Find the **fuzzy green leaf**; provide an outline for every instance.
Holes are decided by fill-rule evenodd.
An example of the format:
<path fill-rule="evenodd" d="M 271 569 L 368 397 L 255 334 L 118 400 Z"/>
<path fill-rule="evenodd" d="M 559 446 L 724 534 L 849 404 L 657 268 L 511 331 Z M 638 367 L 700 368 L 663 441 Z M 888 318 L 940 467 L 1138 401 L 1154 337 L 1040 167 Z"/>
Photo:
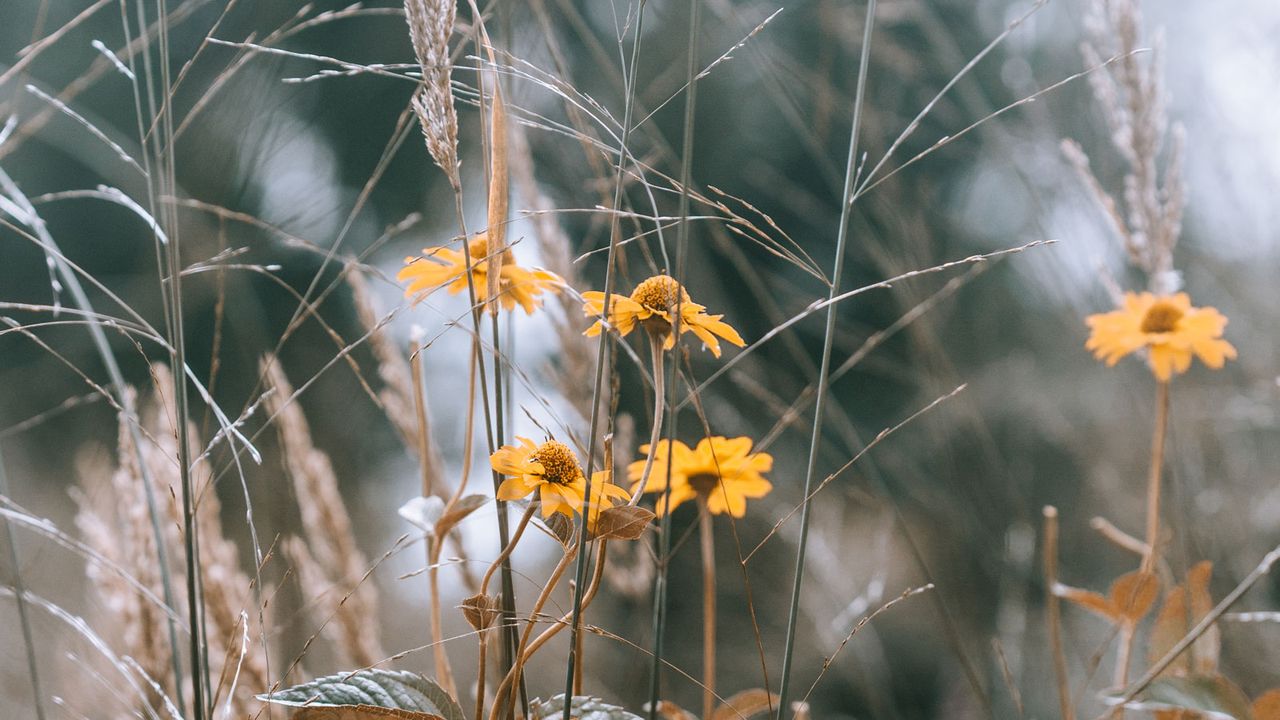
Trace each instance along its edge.
<path fill-rule="evenodd" d="M 372 669 L 328 676 L 268 695 L 259 695 L 257 699 L 291 707 L 339 707 L 360 705 L 427 713 L 448 720 L 467 720 L 458 702 L 433 681 L 413 672 Z"/>
<path fill-rule="evenodd" d="M 570 703 L 570 715 L 575 720 L 641 720 L 641 718 L 619 706 L 606 703 L 598 698 L 587 696 L 573 696 Z M 564 695 L 560 694 L 545 701 L 534 700 L 529 707 L 532 720 L 556 720 L 564 715 Z"/>

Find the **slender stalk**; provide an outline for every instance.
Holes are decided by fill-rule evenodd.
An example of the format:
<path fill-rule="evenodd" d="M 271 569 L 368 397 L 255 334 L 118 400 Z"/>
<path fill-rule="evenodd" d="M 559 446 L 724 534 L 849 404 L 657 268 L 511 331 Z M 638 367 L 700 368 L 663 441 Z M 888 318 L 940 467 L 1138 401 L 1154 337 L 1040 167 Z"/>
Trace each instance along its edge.
<path fill-rule="evenodd" d="M 810 519 L 810 497 L 815 476 L 828 387 L 830 362 L 835 331 L 836 307 L 833 301 L 840 291 L 848 235 L 857 160 L 860 123 L 864 100 L 872 34 L 877 1 L 868 1 L 855 96 L 845 179 L 841 199 L 841 216 L 836 245 L 832 280 L 829 292 L 822 352 L 815 403 L 814 419 L 804 484 L 804 502 L 801 517 L 801 525 L 796 557 L 796 564 L 788 615 L 788 621 L 779 692 L 778 720 L 782 720 L 787 705 L 802 582 Z"/>
<path fill-rule="evenodd" d="M 12 527 L 6 517 L 4 524 L 8 545 L 8 554 L 13 570 L 13 585 L 28 667 L 29 676 L 32 686 L 35 713 L 38 720 L 44 720 L 46 716 L 31 624 L 27 609 L 26 591 L 17 549 L 17 540 Z M 3 458 L 0 456 L 0 496 L 11 498 Z"/>
<path fill-rule="evenodd" d="M 514 714 L 516 697 L 511 693 L 511 686 L 519 682 L 522 674 L 524 651 L 529 642 L 533 629 L 537 624 L 539 614 L 578 551 L 574 548 L 568 548 L 557 564 L 529 613 L 529 617 L 519 643 L 512 667 L 495 692 L 494 704 L 490 716 L 490 720 L 497 720 L 503 707 L 508 707 L 507 714 Z M 510 703 L 506 701 L 510 695 Z M 570 705 L 566 700 L 566 706 Z"/>
<path fill-rule="evenodd" d="M 632 506 L 638 505 L 641 497 L 648 490 L 648 482 L 659 444 L 665 403 L 664 361 L 662 347 L 663 341 L 657 334 L 649 333 L 651 352 L 651 363 L 653 367 L 654 404 L 653 415 L 653 423 L 645 462 L 639 483 L 629 502 Z"/>
<path fill-rule="evenodd" d="M 1141 568 L 1144 572 L 1152 572 L 1159 555 L 1159 536 L 1160 524 L 1159 520 L 1161 493 L 1161 480 L 1165 441 L 1167 436 L 1170 396 L 1169 381 L 1158 381 L 1156 389 L 1155 415 L 1147 493 L 1146 547 L 1143 556 Z"/>
<path fill-rule="evenodd" d="M 1044 519 L 1043 568 L 1045 584 L 1046 621 L 1053 659 L 1060 709 L 1060 720 L 1074 720 L 1066 662 L 1061 633 L 1060 599 L 1054 591 L 1057 581 L 1058 547 L 1058 512 L 1055 506 L 1045 506 L 1043 510 Z"/>
<path fill-rule="evenodd" d="M 457 698 L 457 690 L 451 666 L 442 642 L 443 630 L 439 588 L 438 565 L 444 538 L 428 536 L 426 540 L 426 555 L 428 571 L 429 613 L 430 630 L 433 643 L 433 655 L 437 681 L 453 696 Z M 421 354 L 413 353 L 410 358 L 414 395 L 415 413 L 418 426 L 417 433 L 421 478 L 421 493 L 424 498 L 432 494 L 432 480 L 428 458 L 430 451 L 421 362 Z"/>
<path fill-rule="evenodd" d="M 521 654 L 521 662 L 527 663 L 532 656 L 547 642 L 553 638 L 562 629 L 568 626 L 572 615 L 567 613 L 531 642 Z M 601 540 L 592 581 L 583 597 L 582 606 L 584 610 L 589 608 L 599 589 L 605 563 L 605 558 L 608 544 L 607 540 Z"/>
<path fill-rule="evenodd" d="M 444 634 L 443 629 L 438 577 L 439 561 L 444 538 L 432 536 L 427 538 L 428 571 L 430 602 L 430 618 L 436 679 L 451 696 L 458 697 L 456 685 L 452 669 L 443 645 Z"/>
<path fill-rule="evenodd" d="M 645 0 L 639 0 L 630 65 L 628 74 L 618 161 L 614 182 L 613 209 L 620 210 L 634 110 L 639 50 L 641 46 Z M 577 549 L 578 561 L 575 570 L 570 648 L 566 664 L 565 697 L 562 720 L 571 720 L 571 703 L 567 700 L 572 694 L 577 660 L 576 649 L 583 602 L 587 525 L 586 512 L 580 523 Z M 592 403 L 586 460 L 584 498 L 591 497 L 596 443 L 598 434 L 605 364 L 611 333 L 602 331 L 599 339 L 593 385 Z M 608 319 L 615 282 L 615 265 L 621 232 L 621 212 L 611 214 L 609 249 L 606 262 L 602 319 Z"/>
<path fill-rule="evenodd" d="M 483 720 L 486 677 L 486 672 L 487 628 L 483 628 L 478 631 L 479 644 L 478 651 L 478 671 L 476 685 L 475 720 Z"/>
<path fill-rule="evenodd" d="M 687 93 L 684 111 L 681 156 L 680 200 L 678 210 L 679 222 L 677 238 L 675 279 L 678 287 L 671 331 L 678 342 L 682 332 L 685 273 L 689 232 L 689 222 L 696 111 L 698 68 L 698 40 L 700 32 L 701 0 L 691 0 L 688 30 L 686 78 Z M 665 628 L 667 617 L 667 600 L 669 561 L 671 550 L 671 523 L 669 497 L 673 463 L 668 459 L 663 496 L 663 515 L 660 527 L 660 546 L 653 615 L 653 649 L 650 673 L 649 720 L 656 720 L 662 678 Z M 679 381 L 678 363 L 673 352 L 673 370 L 667 392 L 667 403 L 674 407 Z M 673 411 L 667 421 L 667 435 L 669 444 L 677 437 L 678 411 Z"/>
<path fill-rule="evenodd" d="M 703 719 L 710 719 L 715 708 L 716 652 L 716 571 L 712 518 L 705 496 L 698 495 L 699 525 L 703 580 Z"/>

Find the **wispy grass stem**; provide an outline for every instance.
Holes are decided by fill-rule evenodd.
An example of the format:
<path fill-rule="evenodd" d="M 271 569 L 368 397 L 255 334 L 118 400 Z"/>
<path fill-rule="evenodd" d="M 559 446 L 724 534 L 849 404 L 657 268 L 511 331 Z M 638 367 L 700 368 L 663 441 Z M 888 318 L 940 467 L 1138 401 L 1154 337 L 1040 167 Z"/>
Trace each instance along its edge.
<path fill-rule="evenodd" d="M 826 309 L 826 320 L 816 394 L 813 427 L 805 476 L 804 489 L 805 502 L 801 514 L 801 524 L 796 556 L 796 565 L 788 612 L 787 629 L 779 689 L 778 720 L 782 720 L 786 711 L 795 644 L 795 637 L 810 522 L 810 493 L 815 477 L 829 380 L 828 376 L 835 332 L 836 307 L 833 302 Z M 840 293 L 857 164 L 860 123 L 864 102 L 871 43 L 877 1 L 868 0 L 855 94 L 845 178 L 841 199 L 841 211 L 829 297 L 829 302 Z"/>

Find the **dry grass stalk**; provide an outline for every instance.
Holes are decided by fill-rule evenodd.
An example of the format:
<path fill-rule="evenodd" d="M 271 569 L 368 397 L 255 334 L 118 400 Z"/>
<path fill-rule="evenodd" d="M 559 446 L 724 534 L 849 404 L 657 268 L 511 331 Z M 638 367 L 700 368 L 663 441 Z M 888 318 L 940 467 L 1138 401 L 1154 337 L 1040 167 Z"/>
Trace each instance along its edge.
<path fill-rule="evenodd" d="M 1161 294 L 1176 292 L 1181 286 L 1180 274 L 1174 269 L 1172 254 L 1180 234 L 1185 202 L 1185 187 L 1182 175 L 1184 133 L 1180 124 L 1171 125 L 1167 115 L 1167 97 L 1162 78 L 1162 34 L 1157 32 L 1149 58 L 1142 55 L 1140 45 L 1141 13 L 1139 0 L 1093 0 L 1085 19 L 1087 39 L 1081 46 L 1086 64 L 1097 67 L 1106 56 L 1120 58 L 1105 71 L 1088 74 L 1094 96 L 1104 112 L 1112 144 L 1128 165 L 1120 198 L 1107 191 L 1091 170 L 1088 157 L 1076 141 L 1063 141 L 1063 151 L 1105 213 L 1113 231 L 1120 236 L 1132 264 L 1146 273 L 1151 291 Z M 1157 165 L 1171 136 L 1162 178 Z"/>
<path fill-rule="evenodd" d="M 241 659 L 239 650 L 245 630 L 242 617 L 256 617 L 250 580 L 239 567 L 239 549 L 223 534 L 218 497 L 210 485 L 213 475 L 208 463 L 199 459 L 191 469 L 196 493 L 210 669 L 211 677 L 232 676 L 238 663 L 240 675 L 235 688 L 223 687 L 222 693 L 232 693 L 230 705 L 236 714 L 244 715 L 257 705 L 252 696 L 269 682 L 263 649 L 252 641 L 262 635 L 250 620 L 250 647 Z M 127 570 L 140 584 L 159 595 L 162 590 L 150 520 L 146 511 L 143 480 L 129 432 L 122 419 L 118 444 L 120 463 L 106 482 L 87 471 L 81 484 L 85 491 L 77 494 L 77 523 L 88 544 Z M 119 629 L 122 653 L 134 659 L 150 690 L 145 702 L 151 709 L 164 712 L 161 692 L 172 696 L 174 689 L 165 613 L 114 574 L 94 564 L 86 572 Z M 164 527 L 170 546 L 180 546 L 181 509 L 173 498 L 179 480 L 172 375 L 166 366 L 154 364 L 151 371 L 158 391 L 141 412 L 146 443 L 140 452 L 164 496 L 168 498 Z M 191 457 L 200 455 L 195 432 L 191 427 Z M 171 569 L 176 579 L 185 576 L 180 562 Z M 180 607 L 186 597 L 174 598 Z"/>
<path fill-rule="evenodd" d="M 406 17 L 415 54 L 423 75 L 422 87 L 413 97 L 413 106 L 419 120 L 429 152 L 436 164 L 446 173 L 456 192 L 460 186 L 457 143 L 458 122 L 451 89 L 451 65 L 448 44 L 455 22 L 456 4 L 455 0 L 405 0 Z"/>
<path fill-rule="evenodd" d="M 333 619 L 324 628 L 344 662 L 360 667 L 369 666 L 385 657 L 378 639 L 378 595 L 375 585 L 361 582 L 369 566 L 368 560 L 356 545 L 350 517 L 339 491 L 337 479 L 328 456 L 314 446 L 306 420 L 299 406 L 291 401 L 293 389 L 277 362 L 269 357 L 262 360 L 262 369 L 272 391 L 266 402 L 269 411 L 276 417 L 284 459 L 292 480 L 301 515 L 305 544 L 294 542 L 285 544 L 307 597 L 333 597 Z"/>

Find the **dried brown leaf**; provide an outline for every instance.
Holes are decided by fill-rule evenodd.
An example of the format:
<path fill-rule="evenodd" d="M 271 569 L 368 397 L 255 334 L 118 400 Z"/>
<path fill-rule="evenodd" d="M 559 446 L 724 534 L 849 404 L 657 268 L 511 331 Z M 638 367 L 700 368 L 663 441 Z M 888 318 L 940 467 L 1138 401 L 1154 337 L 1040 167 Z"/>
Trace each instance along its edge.
<path fill-rule="evenodd" d="M 777 706 L 780 700 L 778 695 L 759 688 L 753 688 L 735 694 L 724 701 L 712 714 L 711 720 L 741 720 L 768 711 Z"/>
<path fill-rule="evenodd" d="M 634 540 L 638 539 L 655 516 L 653 512 L 637 506 L 623 505 L 605 509 L 600 512 L 595 525 L 595 537 L 602 539 L 627 540 Z"/>
<path fill-rule="evenodd" d="M 460 522 L 476 510 L 486 504 L 489 500 L 488 496 L 477 494 L 463 496 L 455 503 L 448 507 L 435 524 L 435 533 L 438 538 L 443 538 Z"/>
<path fill-rule="evenodd" d="M 574 528 L 574 522 L 560 513 L 554 513 L 549 518 L 544 518 L 543 523 L 548 531 L 563 545 L 567 547 L 572 543 Z"/>
<path fill-rule="evenodd" d="M 475 630 L 484 630 L 490 627 L 499 615 L 499 599 L 495 596 L 484 594 L 477 594 L 463 600 L 459 606 L 468 622 Z"/>
<path fill-rule="evenodd" d="M 1128 623 L 1135 624 L 1149 612 L 1158 596 L 1160 587 L 1159 581 L 1155 574 L 1150 572 L 1134 571 L 1121 576 L 1114 581 L 1108 593 L 1108 599 L 1113 607 L 1117 617 Z"/>

